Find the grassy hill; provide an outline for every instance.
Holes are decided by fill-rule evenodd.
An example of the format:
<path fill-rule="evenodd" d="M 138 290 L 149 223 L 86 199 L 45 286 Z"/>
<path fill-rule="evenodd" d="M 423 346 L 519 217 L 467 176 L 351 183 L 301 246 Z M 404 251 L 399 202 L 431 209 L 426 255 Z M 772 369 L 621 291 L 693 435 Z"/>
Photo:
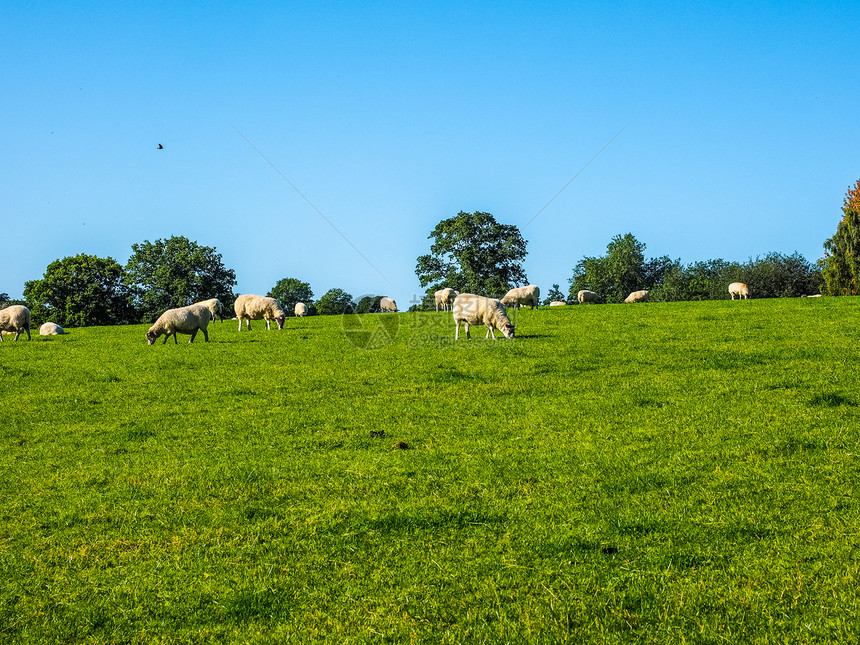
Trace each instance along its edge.
<path fill-rule="evenodd" d="M 69 335 L 0 344 L 0 642 L 439 642 L 853 642 L 860 636 L 860 507 L 854 493 L 860 473 L 859 300 L 822 298 L 563 307 L 518 312 L 516 340 L 484 341 L 481 328 L 455 345 L 450 315 L 423 313 L 289 319 L 283 331 L 237 331 L 235 321 L 210 325 L 210 342 L 146 345 L 145 326 L 72 329 Z"/>

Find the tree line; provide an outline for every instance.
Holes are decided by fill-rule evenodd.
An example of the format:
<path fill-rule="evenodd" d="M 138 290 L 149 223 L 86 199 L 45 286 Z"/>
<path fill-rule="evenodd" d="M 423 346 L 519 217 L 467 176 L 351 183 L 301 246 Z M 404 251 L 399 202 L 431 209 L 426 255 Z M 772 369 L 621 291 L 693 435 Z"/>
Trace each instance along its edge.
<path fill-rule="evenodd" d="M 113 258 L 82 254 L 56 260 L 48 265 L 42 278 L 24 283 L 24 300 L 11 300 L 7 293 L 0 293 L 0 307 L 22 303 L 30 308 L 33 323 L 38 325 L 49 320 L 66 327 L 144 323 L 154 322 L 165 310 L 216 297 L 229 311 L 238 295 L 233 289 L 237 283 L 235 271 L 224 266 L 221 256 L 214 247 L 205 246 L 180 236 L 132 245 L 132 254 L 124 267 Z M 276 298 L 290 317 L 297 302 L 308 304 L 310 314 L 340 314 L 355 308 L 352 296 L 340 288 L 331 289 L 317 301 L 309 284 L 295 278 L 282 278 L 266 295 Z"/>
<path fill-rule="evenodd" d="M 727 284 L 738 281 L 747 283 L 756 297 L 790 297 L 817 293 L 822 285 L 822 270 L 797 253 L 790 255 L 773 253 L 742 263 L 717 259 L 684 264 L 668 257 L 646 258 L 644 244 L 629 233 L 613 237 L 604 256 L 582 258 L 574 267 L 566 297 L 557 283 L 547 291 L 543 304 L 558 300 L 576 301 L 577 291 L 584 289 L 598 292 L 606 303 L 622 302 L 631 292 L 647 288 L 652 300 L 665 301 L 714 299 L 729 298 Z M 521 264 L 527 254 L 527 243 L 516 226 L 499 224 L 491 214 L 480 212 L 470 213 L 460 212 L 454 217 L 441 221 L 430 234 L 431 244 L 430 253 L 417 258 L 415 271 L 420 283 L 426 290 L 421 304 L 413 309 L 434 309 L 434 292 L 443 287 L 500 298 L 511 288 L 529 283 Z"/>
<path fill-rule="evenodd" d="M 604 256 L 585 256 L 574 266 L 566 299 L 573 302 L 579 289 L 595 291 L 607 302 L 621 302 L 631 292 L 647 288 L 653 301 L 728 299 L 727 285 L 735 281 L 748 284 L 754 298 L 793 297 L 821 293 L 829 295 L 857 295 L 860 282 L 860 179 L 846 192 L 836 233 L 824 243 L 824 256 L 814 265 L 798 254 L 770 253 L 742 263 L 717 259 L 685 263 L 667 256 L 645 259 L 645 245 L 629 233 L 612 237 Z M 11 301 L 6 293 L 0 293 L 0 306 L 19 303 L 29 306 L 35 323 L 51 320 L 65 327 L 152 322 L 165 310 L 216 296 L 229 309 L 237 296 L 235 271 L 225 267 L 217 250 L 179 236 L 131 245 L 133 253 L 124 267 L 113 259 L 84 254 L 53 261 L 42 279 L 25 282 L 24 301 Z M 410 309 L 434 309 L 434 292 L 443 287 L 500 298 L 511 288 L 529 283 L 523 266 L 528 246 L 517 226 L 498 223 L 490 212 L 461 213 L 443 220 L 430 232 L 431 252 L 417 257 L 415 272 L 425 292 L 422 301 Z M 309 284 L 294 278 L 283 278 L 266 294 L 277 299 L 290 316 L 297 302 L 308 304 L 310 314 L 378 313 L 381 296 L 365 296 L 357 303 L 344 289 L 332 288 L 316 301 Z M 558 284 L 553 284 L 543 304 L 566 298 Z"/>
<path fill-rule="evenodd" d="M 577 263 L 569 283 L 568 300 L 575 301 L 578 290 L 585 289 L 597 292 L 608 303 L 621 303 L 631 292 L 643 289 L 650 291 L 649 298 L 654 301 L 708 300 L 729 298 L 728 285 L 733 282 L 745 282 L 755 298 L 795 297 L 819 293 L 823 283 L 821 270 L 798 253 L 790 255 L 772 253 L 742 263 L 716 259 L 683 264 L 680 259 L 672 260 L 667 256 L 645 259 L 645 244 L 640 242 L 631 234 L 614 236 L 608 245 L 606 254 L 598 257 L 585 257 Z"/>

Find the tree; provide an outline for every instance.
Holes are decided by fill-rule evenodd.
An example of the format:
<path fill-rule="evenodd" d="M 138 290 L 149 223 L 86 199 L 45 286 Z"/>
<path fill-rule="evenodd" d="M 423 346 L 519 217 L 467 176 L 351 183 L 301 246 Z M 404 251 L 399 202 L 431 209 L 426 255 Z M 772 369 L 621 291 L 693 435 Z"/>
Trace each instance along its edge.
<path fill-rule="evenodd" d="M 654 276 L 649 276 L 644 257 L 645 244 L 641 243 L 631 234 L 615 235 L 607 246 L 607 255 L 599 258 L 586 257 L 577 264 L 570 282 L 569 298 L 574 300 L 579 290 L 586 289 L 596 292 L 602 296 L 607 303 L 621 302 L 633 291 L 653 288 L 653 283 L 647 282 Z M 655 264 L 650 270 L 652 274 L 658 274 L 659 261 L 651 261 Z"/>
<path fill-rule="evenodd" d="M 429 254 L 417 257 L 416 271 L 421 287 L 426 289 L 426 301 L 433 302 L 433 292 L 444 287 L 450 287 L 462 292 L 501 297 L 512 287 L 527 283 L 527 278 L 521 264 L 527 255 L 527 243 L 516 226 L 499 224 L 491 214 L 482 212 L 468 213 L 460 211 L 456 216 L 439 222 L 428 238 L 433 240 Z"/>
<path fill-rule="evenodd" d="M 566 296 L 562 293 L 558 284 L 553 284 L 546 297 L 543 302 L 544 305 L 547 306 L 554 301 L 564 301 Z"/>
<path fill-rule="evenodd" d="M 127 282 L 133 291 L 137 308 L 144 322 L 152 322 L 167 309 L 184 306 L 199 301 L 214 297 L 219 299 L 225 307 L 230 307 L 236 297 L 232 290 L 237 283 L 234 271 L 225 267 L 214 247 L 202 246 L 181 236 L 175 236 L 164 240 L 160 239 L 151 244 L 148 240 L 132 246 L 133 253 L 126 266 Z"/>
<path fill-rule="evenodd" d="M 314 295 L 309 284 L 294 278 L 281 278 L 266 296 L 274 298 L 279 302 L 284 309 L 287 316 L 293 316 L 296 303 L 302 302 L 308 306 L 309 314 L 313 316 L 316 312 L 313 300 Z"/>
<path fill-rule="evenodd" d="M 355 313 L 359 314 L 370 313 L 381 313 L 381 309 L 380 302 L 383 296 L 375 295 L 377 296 L 363 296 L 355 306 Z"/>
<path fill-rule="evenodd" d="M 795 297 L 817 293 L 821 286 L 821 272 L 796 251 L 793 255 L 788 256 L 778 253 L 769 253 L 765 257 L 749 261 L 744 267 L 745 282 L 749 285 L 752 297 L 759 298 Z"/>
<path fill-rule="evenodd" d="M 826 291 L 829 295 L 856 295 L 858 291 L 858 281 L 860 281 L 860 179 L 853 187 L 849 187 L 843 201 L 843 216 L 837 227 L 836 233 L 824 243 L 825 255 L 819 262 Z"/>
<path fill-rule="evenodd" d="M 651 283 L 650 301 L 678 301 L 687 299 L 687 282 L 684 269 L 680 259 L 673 261 L 666 256 L 653 259 L 646 263 L 645 268 L 646 283 Z"/>
<path fill-rule="evenodd" d="M 132 305 L 131 292 L 124 282 L 125 274 L 122 266 L 112 258 L 101 258 L 92 255 L 81 254 L 54 261 L 48 266 L 42 279 L 25 282 L 24 297 L 30 305 L 34 322 L 39 323 L 51 320 L 62 326 L 77 327 L 95 325 L 123 324 L 138 321 Z"/>
<path fill-rule="evenodd" d="M 316 303 L 317 313 L 321 315 L 339 315 L 354 312 L 354 306 L 352 295 L 339 288 L 333 288 L 326 292 Z"/>

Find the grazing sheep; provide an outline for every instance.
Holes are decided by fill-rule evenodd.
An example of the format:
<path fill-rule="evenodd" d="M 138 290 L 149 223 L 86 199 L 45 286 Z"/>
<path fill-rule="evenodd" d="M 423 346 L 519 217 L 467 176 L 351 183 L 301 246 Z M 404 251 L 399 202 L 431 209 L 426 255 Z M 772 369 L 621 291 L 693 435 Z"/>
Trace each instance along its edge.
<path fill-rule="evenodd" d="M 600 299 L 600 295 L 595 292 L 588 290 L 583 289 L 577 292 L 577 299 L 579 304 L 592 303 L 598 303 Z"/>
<path fill-rule="evenodd" d="M 177 345 L 177 333 L 191 334 L 189 343 L 193 342 L 198 331 L 202 331 L 206 342 L 208 342 L 208 336 L 207 327 L 211 319 L 211 312 L 207 306 L 200 304 L 193 304 L 189 306 L 166 310 L 157 320 L 147 332 L 146 337 L 149 345 L 152 345 L 159 336 L 166 333 L 164 344 L 172 334 Z"/>
<path fill-rule="evenodd" d="M 540 305 L 540 289 L 535 285 L 528 285 L 522 287 L 511 289 L 501 300 L 502 304 L 506 306 L 513 306 L 516 308 L 520 306 L 530 306 L 534 309 Z"/>
<path fill-rule="evenodd" d="M 210 310 L 212 323 L 215 321 L 216 317 L 220 317 L 221 322 L 223 322 L 223 312 L 224 308 L 221 302 L 216 298 L 213 298 L 206 300 L 194 304 L 200 304 L 206 306 Z"/>
<path fill-rule="evenodd" d="M 303 317 L 308 315 L 308 308 L 306 304 L 301 302 L 295 304 L 294 313 L 296 317 Z"/>
<path fill-rule="evenodd" d="M 236 317 L 239 321 L 239 332 L 242 328 L 242 321 L 247 319 L 247 329 L 250 330 L 250 321 L 265 319 L 267 330 L 270 329 L 270 321 L 275 320 L 279 330 L 283 328 L 285 318 L 285 314 L 274 298 L 247 294 L 238 297 L 235 302 L 234 306 Z"/>
<path fill-rule="evenodd" d="M 822 294 L 816 294 L 812 295 L 804 295 L 800 297 L 814 298 L 818 298 L 822 297 Z"/>
<path fill-rule="evenodd" d="M 13 305 L 1 310 L 0 311 L 0 331 L 16 334 L 14 340 L 17 341 L 21 333 L 26 331 L 29 340 L 31 340 L 30 329 L 29 331 L 31 317 L 30 311 L 27 307 L 20 305 Z M 0 342 L 2 342 L 2 334 L 0 334 Z"/>
<path fill-rule="evenodd" d="M 485 324 L 488 329 L 486 338 L 492 336 L 495 341 L 494 328 L 498 328 L 506 338 L 514 338 L 515 333 L 514 326 L 508 318 L 504 306 L 500 300 L 466 293 L 462 293 L 455 298 L 452 309 L 454 322 L 456 322 L 455 341 L 458 340 L 461 321 L 465 322 L 466 338 L 470 339 L 470 324 Z"/>
<path fill-rule="evenodd" d="M 564 301 L 553 301 L 549 303 L 549 306 L 553 307 L 554 306 L 565 306 L 567 303 Z"/>
<path fill-rule="evenodd" d="M 382 312 L 398 312 L 397 306 L 394 300 L 387 297 L 383 297 L 380 301 L 379 306 Z"/>
<path fill-rule="evenodd" d="M 739 298 L 748 299 L 749 295 L 749 288 L 747 284 L 738 282 L 734 282 L 729 285 L 728 289 L 732 300 L 734 300 L 737 294 Z"/>
<path fill-rule="evenodd" d="M 61 335 L 65 333 L 61 326 L 53 322 L 46 322 L 40 327 L 39 332 L 40 335 Z"/>
<path fill-rule="evenodd" d="M 438 312 L 441 304 L 443 311 L 448 311 L 451 309 L 454 300 L 458 294 L 458 292 L 451 288 L 446 288 L 436 291 L 434 295 L 436 311 Z"/>
<path fill-rule="evenodd" d="M 649 290 L 639 290 L 631 293 L 624 301 L 626 303 L 647 302 L 649 295 Z"/>

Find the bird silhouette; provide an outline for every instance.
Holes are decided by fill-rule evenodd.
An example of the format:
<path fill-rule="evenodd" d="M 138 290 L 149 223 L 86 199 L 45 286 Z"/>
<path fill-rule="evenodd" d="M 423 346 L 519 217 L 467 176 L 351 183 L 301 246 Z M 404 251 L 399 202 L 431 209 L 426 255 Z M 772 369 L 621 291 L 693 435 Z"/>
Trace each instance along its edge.
<path fill-rule="evenodd" d="M 159 143 L 157 146 L 157 149 L 162 150 L 160 149 L 164 149 L 162 144 Z"/>

